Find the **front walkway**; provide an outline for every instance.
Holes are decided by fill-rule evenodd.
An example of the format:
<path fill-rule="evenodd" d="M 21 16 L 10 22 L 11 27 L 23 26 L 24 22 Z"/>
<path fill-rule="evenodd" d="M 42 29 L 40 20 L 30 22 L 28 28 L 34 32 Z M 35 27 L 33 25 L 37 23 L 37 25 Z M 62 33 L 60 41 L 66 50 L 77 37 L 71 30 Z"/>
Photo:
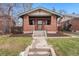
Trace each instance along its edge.
<path fill-rule="evenodd" d="M 51 55 L 55 56 L 56 55 L 53 48 L 48 45 L 47 42 L 47 36 L 46 31 L 34 31 L 32 36 L 33 40 L 32 44 L 31 44 L 30 48 L 26 48 L 24 55 L 33 56 L 51 56 L 49 55 L 53 56 Z M 27 52 L 27 50 L 28 50 L 28 51 Z"/>
<path fill-rule="evenodd" d="M 36 31 L 33 33 L 33 37 L 32 35 L 33 39 L 32 46 L 35 46 L 36 49 L 37 47 L 40 48 L 44 47 L 48 47 L 47 40 L 46 42 L 47 36 L 45 32 L 45 31 Z"/>

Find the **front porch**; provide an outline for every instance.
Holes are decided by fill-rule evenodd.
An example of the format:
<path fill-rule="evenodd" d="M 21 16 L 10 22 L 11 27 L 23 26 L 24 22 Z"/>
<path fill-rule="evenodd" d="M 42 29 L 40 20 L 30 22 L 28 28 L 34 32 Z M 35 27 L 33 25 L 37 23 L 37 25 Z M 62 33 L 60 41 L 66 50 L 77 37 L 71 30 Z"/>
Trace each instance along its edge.
<path fill-rule="evenodd" d="M 29 16 L 29 25 L 34 25 L 34 27 L 35 25 L 34 30 L 46 30 L 45 27 L 47 25 L 51 25 L 51 16 Z"/>
<path fill-rule="evenodd" d="M 55 16 L 25 16 L 24 19 L 23 23 L 24 21 L 23 26 L 23 33 L 32 33 L 32 31 L 39 30 L 44 30 L 48 32 L 46 33 L 57 33 L 58 31 L 57 24 Z M 54 20 L 54 18 L 55 18 L 55 19 Z"/>

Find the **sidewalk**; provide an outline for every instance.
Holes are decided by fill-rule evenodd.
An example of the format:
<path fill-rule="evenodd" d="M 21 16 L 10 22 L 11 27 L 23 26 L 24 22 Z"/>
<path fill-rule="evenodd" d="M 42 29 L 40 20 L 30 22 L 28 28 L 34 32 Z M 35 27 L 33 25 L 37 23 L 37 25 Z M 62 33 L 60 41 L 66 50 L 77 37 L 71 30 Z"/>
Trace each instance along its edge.
<path fill-rule="evenodd" d="M 71 33 L 64 33 L 65 35 L 69 35 L 71 37 L 77 37 L 78 39 L 79 36 L 76 35 Z"/>
<path fill-rule="evenodd" d="M 78 35 L 68 33 L 64 33 L 65 35 L 69 35 L 68 36 L 64 36 L 64 37 L 63 36 L 59 37 L 49 37 L 47 38 L 79 38 L 79 36 L 76 36 Z"/>

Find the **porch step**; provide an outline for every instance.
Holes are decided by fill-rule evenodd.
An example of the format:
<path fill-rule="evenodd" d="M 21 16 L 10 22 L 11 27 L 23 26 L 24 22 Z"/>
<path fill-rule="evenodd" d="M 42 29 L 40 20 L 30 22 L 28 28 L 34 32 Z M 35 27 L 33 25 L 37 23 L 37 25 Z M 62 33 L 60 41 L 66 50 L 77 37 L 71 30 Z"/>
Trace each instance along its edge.
<path fill-rule="evenodd" d="M 48 54 L 30 54 L 27 56 L 51 56 Z"/>
<path fill-rule="evenodd" d="M 50 50 L 46 48 L 47 49 L 43 48 L 33 48 L 29 50 L 29 52 L 28 56 L 50 56 L 51 55 Z"/>
<path fill-rule="evenodd" d="M 47 37 L 46 31 L 33 31 L 33 37 Z"/>

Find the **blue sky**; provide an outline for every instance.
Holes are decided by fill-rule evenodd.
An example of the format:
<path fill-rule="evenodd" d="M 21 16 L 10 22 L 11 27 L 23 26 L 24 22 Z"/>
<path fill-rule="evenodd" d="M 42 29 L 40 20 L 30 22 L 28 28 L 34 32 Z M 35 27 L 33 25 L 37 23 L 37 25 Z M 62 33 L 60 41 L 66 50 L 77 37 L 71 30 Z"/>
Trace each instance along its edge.
<path fill-rule="evenodd" d="M 70 14 L 74 12 L 77 14 L 79 14 L 79 3 L 33 3 L 32 6 L 32 8 L 41 7 L 48 8 L 46 9 L 51 9 L 51 11 L 54 7 L 56 10 L 56 11 L 63 10 L 65 10 L 67 14 Z M 14 15 L 16 15 L 16 12 L 19 13 L 23 11 L 23 7 L 19 6 L 17 6 L 13 9 L 15 9 L 14 13 L 13 11 Z M 19 11 L 18 12 L 18 10 L 19 10 Z"/>
<path fill-rule="evenodd" d="M 33 4 L 32 8 L 33 6 L 33 8 L 41 6 L 46 8 L 51 9 L 55 8 L 57 10 L 64 10 L 68 13 L 70 13 L 74 12 L 78 14 L 79 14 L 79 3 L 36 3 L 34 4 Z"/>

